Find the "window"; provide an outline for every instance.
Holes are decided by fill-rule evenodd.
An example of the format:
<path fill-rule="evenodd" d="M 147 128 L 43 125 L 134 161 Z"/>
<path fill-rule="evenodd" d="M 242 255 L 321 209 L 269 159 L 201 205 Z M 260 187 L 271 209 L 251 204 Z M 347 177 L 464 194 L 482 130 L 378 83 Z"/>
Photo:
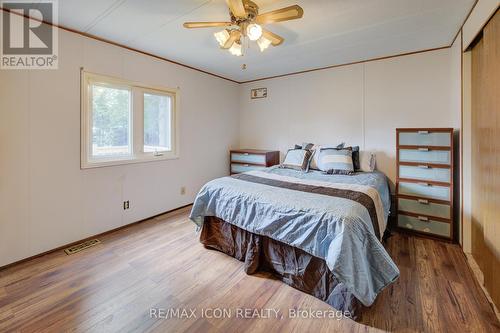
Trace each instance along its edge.
<path fill-rule="evenodd" d="M 85 72 L 82 72 L 82 146 L 81 167 L 85 168 L 177 158 L 178 154 L 177 123 L 177 90 L 153 87 Z"/>
<path fill-rule="evenodd" d="M 97 84 L 93 84 L 91 93 L 92 103 L 92 136 L 91 157 L 95 159 L 115 156 L 130 156 L 132 152 L 130 144 L 131 121 L 130 120 L 130 108 L 131 94 L 128 89 L 116 87 L 109 87 Z"/>
<path fill-rule="evenodd" d="M 171 146 L 170 130 L 171 108 L 171 96 L 148 93 L 144 93 L 144 151 L 148 152 L 169 151 Z"/>

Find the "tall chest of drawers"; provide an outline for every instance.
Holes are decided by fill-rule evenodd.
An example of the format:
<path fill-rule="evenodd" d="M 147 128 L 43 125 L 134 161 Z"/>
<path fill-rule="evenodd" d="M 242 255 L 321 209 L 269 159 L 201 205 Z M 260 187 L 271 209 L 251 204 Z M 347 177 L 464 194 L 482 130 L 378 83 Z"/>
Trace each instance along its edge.
<path fill-rule="evenodd" d="M 453 154 L 454 150 L 453 143 L 453 128 L 401 128 L 396 130 L 397 152 L 397 180 L 396 184 L 397 208 L 397 225 L 399 229 L 423 235 L 427 235 L 452 241 L 454 225 L 453 212 L 453 193 L 454 165 Z"/>

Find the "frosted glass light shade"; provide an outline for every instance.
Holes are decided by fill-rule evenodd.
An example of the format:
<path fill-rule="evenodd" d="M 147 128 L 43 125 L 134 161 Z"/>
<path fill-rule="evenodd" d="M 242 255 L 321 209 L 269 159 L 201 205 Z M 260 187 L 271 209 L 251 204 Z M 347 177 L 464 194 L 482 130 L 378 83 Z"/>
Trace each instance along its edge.
<path fill-rule="evenodd" d="M 266 49 L 271 45 L 271 41 L 264 37 L 260 37 L 257 41 L 257 43 L 259 47 L 261 52 L 262 52 Z"/>
<path fill-rule="evenodd" d="M 250 40 L 255 41 L 259 39 L 262 35 L 262 29 L 260 25 L 254 23 L 247 25 L 247 36 L 248 36 Z"/>
<path fill-rule="evenodd" d="M 242 56 L 242 48 L 241 44 L 235 42 L 231 47 L 229 50 L 229 52 L 233 55 L 238 56 Z"/>
<path fill-rule="evenodd" d="M 227 30 L 224 30 L 214 33 L 214 35 L 217 41 L 221 47 L 224 46 L 224 45 L 229 38 L 230 36 L 229 32 Z"/>

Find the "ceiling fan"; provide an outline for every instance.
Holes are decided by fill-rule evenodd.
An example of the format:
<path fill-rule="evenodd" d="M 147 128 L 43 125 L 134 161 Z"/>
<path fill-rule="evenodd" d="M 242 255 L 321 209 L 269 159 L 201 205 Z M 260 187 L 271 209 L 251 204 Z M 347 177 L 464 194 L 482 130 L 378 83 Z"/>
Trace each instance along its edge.
<path fill-rule="evenodd" d="M 258 5 L 252 1 L 248 0 L 226 0 L 229 7 L 230 21 L 222 22 L 184 22 L 184 28 L 201 28 L 224 27 L 224 30 L 215 33 L 214 36 L 222 49 L 228 49 L 231 54 L 238 56 L 243 56 L 243 42 L 246 37 L 252 41 L 256 41 L 262 53 L 269 45 L 277 46 L 284 42 L 284 38 L 261 27 L 266 24 L 291 20 L 302 18 L 303 14 L 303 10 L 300 6 L 296 5 L 286 7 L 276 10 L 260 14 Z"/>

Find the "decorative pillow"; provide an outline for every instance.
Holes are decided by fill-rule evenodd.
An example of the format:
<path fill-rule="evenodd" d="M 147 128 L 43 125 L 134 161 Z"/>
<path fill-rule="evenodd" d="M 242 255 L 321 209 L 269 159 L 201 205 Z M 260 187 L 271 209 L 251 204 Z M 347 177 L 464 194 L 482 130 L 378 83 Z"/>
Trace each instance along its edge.
<path fill-rule="evenodd" d="M 359 153 L 360 171 L 367 172 L 372 172 L 375 170 L 376 164 L 376 156 L 374 153 L 367 151 L 360 151 Z"/>
<path fill-rule="evenodd" d="M 352 150 L 352 155 L 354 170 L 356 171 L 360 170 L 360 151 L 359 146 L 354 146 L 349 148 L 353 149 Z"/>
<path fill-rule="evenodd" d="M 320 170 L 318 166 L 318 161 L 319 153 L 321 149 L 343 149 L 345 145 L 344 141 L 343 143 L 340 144 L 336 146 L 330 145 L 314 145 L 312 148 L 313 152 L 314 150 L 315 152 L 311 158 L 310 169 L 316 170 Z"/>
<path fill-rule="evenodd" d="M 314 145 L 313 143 L 303 143 L 300 145 L 295 144 L 295 148 L 293 149 L 302 149 L 311 150 Z"/>
<path fill-rule="evenodd" d="M 354 169 L 352 157 L 352 149 L 343 149 L 327 148 L 320 150 L 318 158 L 318 164 L 319 170 L 323 171 L 330 174 L 342 174 L 349 175 L 354 173 Z"/>
<path fill-rule="evenodd" d="M 310 159 L 312 153 L 310 150 L 300 149 L 289 149 L 287 153 L 284 161 L 281 165 L 282 168 L 286 168 L 298 170 L 302 170 L 307 171 L 309 167 Z"/>

